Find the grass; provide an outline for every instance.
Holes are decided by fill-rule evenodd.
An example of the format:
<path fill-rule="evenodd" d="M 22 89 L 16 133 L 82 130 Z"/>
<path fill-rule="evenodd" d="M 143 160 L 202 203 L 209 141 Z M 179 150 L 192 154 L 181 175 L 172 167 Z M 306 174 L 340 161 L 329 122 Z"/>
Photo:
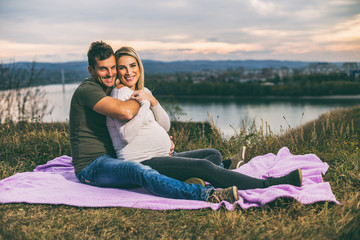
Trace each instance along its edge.
<path fill-rule="evenodd" d="M 242 145 L 248 145 L 250 158 L 271 152 L 276 153 L 281 147 L 287 146 L 293 154 L 314 153 L 331 166 L 323 179 L 329 182 L 340 205 L 324 202 L 308 205 L 303 205 L 291 199 L 278 199 L 262 208 L 239 209 L 229 212 L 224 209 L 213 211 L 208 209 L 196 210 L 155 211 L 126 208 L 84 208 L 61 205 L 0 204 L 0 239 L 180 239 L 329 239 L 360 239 L 360 177 L 359 164 L 360 107 L 350 109 L 337 110 L 321 116 L 319 119 L 295 129 L 290 128 L 280 134 L 274 134 L 268 126 L 253 127 L 248 129 L 243 129 L 231 138 L 225 138 L 220 132 L 206 124 L 175 123 L 171 133 L 176 141 L 177 151 L 211 147 L 217 148 L 226 156 L 230 156 L 238 151 Z M 38 165 L 61 155 L 70 155 L 68 123 L 6 123 L 0 125 L 0 180 L 18 172 L 31 171 Z"/>

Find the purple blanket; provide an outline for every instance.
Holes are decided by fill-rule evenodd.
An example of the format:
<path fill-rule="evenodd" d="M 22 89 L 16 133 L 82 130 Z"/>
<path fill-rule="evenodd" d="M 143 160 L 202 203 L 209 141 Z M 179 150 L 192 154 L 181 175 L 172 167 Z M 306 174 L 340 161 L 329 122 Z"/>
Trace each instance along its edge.
<path fill-rule="evenodd" d="M 328 169 L 328 164 L 323 162 L 315 154 L 299 155 L 292 155 L 288 148 L 284 147 L 275 155 L 271 153 L 253 158 L 250 162 L 235 170 L 248 175 L 259 178 L 282 176 L 300 167 L 303 173 L 303 187 L 297 187 L 286 185 L 280 185 L 262 189 L 245 190 L 239 191 L 240 200 L 233 204 L 223 202 L 218 204 L 192 200 L 181 200 L 158 197 L 153 195 L 143 188 L 127 190 L 122 189 L 94 187 L 80 183 L 74 175 L 71 157 L 63 156 L 54 159 L 38 167 L 32 172 L 18 173 L 0 181 L 0 203 L 17 203 L 21 202 L 43 204 L 62 204 L 83 207 L 126 207 L 159 210 L 182 209 L 193 209 L 210 208 L 217 211 L 223 204 L 228 210 L 232 210 L 238 205 L 244 209 L 252 207 L 260 207 L 280 197 L 287 197 L 295 199 L 304 204 L 309 204 L 321 201 L 330 201 L 339 204 L 332 192 L 330 184 L 322 181 L 322 176 Z"/>

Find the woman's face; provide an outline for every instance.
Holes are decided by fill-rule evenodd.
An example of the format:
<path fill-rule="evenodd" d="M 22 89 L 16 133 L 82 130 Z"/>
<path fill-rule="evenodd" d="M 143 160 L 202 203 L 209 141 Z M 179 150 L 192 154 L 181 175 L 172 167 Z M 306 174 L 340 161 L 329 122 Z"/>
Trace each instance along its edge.
<path fill-rule="evenodd" d="M 130 56 L 124 55 L 119 58 L 117 62 L 117 67 L 118 77 L 121 82 L 121 83 L 130 88 L 135 91 L 136 83 L 138 82 L 140 75 L 139 67 L 137 62 L 136 59 Z"/>

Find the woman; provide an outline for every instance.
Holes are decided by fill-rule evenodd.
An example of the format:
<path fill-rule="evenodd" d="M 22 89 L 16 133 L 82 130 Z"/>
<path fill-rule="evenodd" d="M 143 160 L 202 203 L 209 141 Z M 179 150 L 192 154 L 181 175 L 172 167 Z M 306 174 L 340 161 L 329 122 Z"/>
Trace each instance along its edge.
<path fill-rule="evenodd" d="M 107 124 L 118 158 L 129 161 L 142 162 L 154 157 L 169 156 L 169 150 L 171 146 L 171 141 L 167 133 L 170 128 L 170 119 L 165 111 L 147 88 L 144 87 L 144 78 L 142 62 L 127 54 L 137 55 L 133 48 L 125 47 L 117 51 L 117 69 L 119 78 L 116 83 L 116 87 L 112 91 L 111 96 L 123 101 L 130 99 L 134 99 L 138 100 L 141 106 L 137 115 L 131 120 L 127 122 L 121 122 L 108 117 Z M 198 158 L 205 158 L 218 165 L 221 165 L 221 155 L 216 149 L 202 149 L 204 150 L 191 151 L 191 156 Z M 176 156 L 180 155 L 184 156 L 185 153 L 174 154 Z M 134 90 L 141 90 L 134 93 Z M 190 157 L 189 152 L 186 155 Z"/>
<path fill-rule="evenodd" d="M 138 114 L 131 120 L 127 122 L 123 122 L 107 117 L 107 124 L 108 128 L 118 159 L 126 161 L 138 162 L 148 166 L 162 174 L 175 179 L 183 181 L 190 178 L 200 178 L 209 183 L 216 188 L 232 188 L 228 191 L 234 192 L 238 189 L 244 189 L 265 188 L 273 185 L 284 184 L 289 184 L 301 187 L 301 170 L 297 169 L 283 177 L 277 178 L 269 178 L 265 180 L 250 177 L 240 173 L 219 167 L 222 159 L 220 153 L 214 149 L 208 149 L 178 153 L 168 156 L 171 142 L 167 132 L 170 128 L 170 122 L 169 118 L 164 110 L 148 89 L 144 88 L 144 71 L 140 58 L 134 49 L 130 47 L 122 47 L 115 53 L 118 75 L 117 85 L 110 95 L 121 100 L 133 99 L 138 101 L 141 105 Z M 235 200 L 239 197 L 235 195 Z"/>

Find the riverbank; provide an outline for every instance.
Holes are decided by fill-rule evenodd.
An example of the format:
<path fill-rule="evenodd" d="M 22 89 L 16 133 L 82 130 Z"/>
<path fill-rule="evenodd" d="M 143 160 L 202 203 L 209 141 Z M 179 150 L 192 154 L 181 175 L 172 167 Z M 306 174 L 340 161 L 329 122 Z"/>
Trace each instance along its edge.
<path fill-rule="evenodd" d="M 271 130 L 275 133 L 280 133 L 289 126 L 293 128 L 298 127 L 300 124 L 317 119 L 321 114 L 335 109 L 360 105 L 360 95 L 354 96 L 294 97 L 295 98 L 281 97 L 221 97 L 174 97 L 158 98 L 160 102 L 172 119 L 180 121 L 199 122 L 209 121 L 209 114 L 214 120 L 216 125 L 229 137 L 244 126 L 248 127 L 254 123 L 258 126 L 265 123 L 271 126 Z M 42 121 L 47 122 L 66 122 L 69 118 L 69 108 L 72 95 L 78 84 L 67 84 L 63 87 L 60 83 L 56 85 L 49 85 L 41 87 L 40 90 L 46 92 L 45 96 L 36 102 L 48 102 L 48 110 L 42 114 Z M 13 106 L 15 114 L 19 109 L 14 102 Z M 6 119 L 8 111 L 3 110 L 4 115 L 2 119 Z M 37 116 L 26 116 L 30 119 L 38 119 Z M 8 106 L 4 102 L 3 106 Z"/>
<path fill-rule="evenodd" d="M 324 202 L 308 205 L 302 205 L 290 199 L 278 199 L 263 208 L 254 208 L 246 210 L 238 209 L 231 212 L 221 209 L 215 212 L 207 209 L 192 211 L 156 211 L 120 208 L 83 208 L 66 206 L 19 204 L 10 204 L 0 205 L 0 239 L 52 239 L 56 238 L 65 239 L 130 239 L 139 238 L 156 239 L 160 238 L 173 239 L 185 238 L 254 239 L 360 239 L 359 225 L 360 221 L 360 195 L 358 190 L 360 186 L 359 152 L 360 116 L 360 107 L 342 110 L 336 110 L 322 116 L 315 121 L 295 129 L 290 129 L 282 134 L 274 134 L 263 128 L 257 129 L 242 129 L 238 134 L 227 139 L 218 131 L 210 129 L 208 125 L 186 123 L 174 124 L 170 134 L 174 136 L 177 151 L 211 147 L 219 149 L 225 157 L 236 153 L 243 144 L 248 146 L 250 158 L 271 152 L 276 153 L 282 146 L 287 146 L 293 154 L 313 153 L 329 164 L 329 169 L 324 178 L 331 186 L 334 194 L 341 205 L 335 205 Z M 32 171 L 35 167 L 61 155 L 70 155 L 68 123 L 16 123 L 16 124 L 0 124 L 0 180 L 19 172 Z"/>
<path fill-rule="evenodd" d="M 360 95 L 339 95 L 317 96 L 215 96 L 217 95 L 211 96 L 176 96 L 176 98 L 172 96 L 164 95 L 157 95 L 158 98 L 166 99 L 170 97 L 178 100 L 183 99 L 220 99 L 220 100 L 224 99 L 237 100 L 235 99 L 243 100 L 241 99 L 250 100 L 264 99 L 279 100 L 303 100 L 301 99 L 312 100 L 333 99 L 360 99 Z"/>

